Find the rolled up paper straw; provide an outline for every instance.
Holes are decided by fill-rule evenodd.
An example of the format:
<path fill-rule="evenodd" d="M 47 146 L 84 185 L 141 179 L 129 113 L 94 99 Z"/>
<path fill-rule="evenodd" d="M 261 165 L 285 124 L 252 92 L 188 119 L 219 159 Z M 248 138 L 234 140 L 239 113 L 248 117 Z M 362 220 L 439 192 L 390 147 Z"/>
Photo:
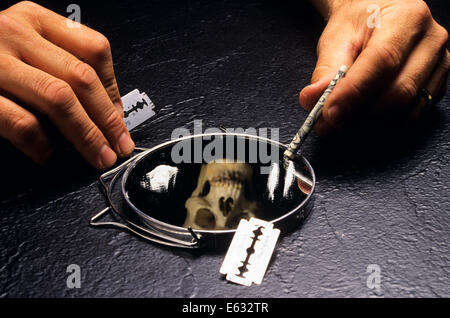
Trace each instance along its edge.
<path fill-rule="evenodd" d="M 284 153 L 285 158 L 293 159 L 294 154 L 297 152 L 308 135 L 314 125 L 320 116 L 321 115 L 324 104 L 334 88 L 337 84 L 345 75 L 348 70 L 348 66 L 342 65 L 339 70 L 326 89 L 314 107 L 288 147 L 288 148 Z"/>

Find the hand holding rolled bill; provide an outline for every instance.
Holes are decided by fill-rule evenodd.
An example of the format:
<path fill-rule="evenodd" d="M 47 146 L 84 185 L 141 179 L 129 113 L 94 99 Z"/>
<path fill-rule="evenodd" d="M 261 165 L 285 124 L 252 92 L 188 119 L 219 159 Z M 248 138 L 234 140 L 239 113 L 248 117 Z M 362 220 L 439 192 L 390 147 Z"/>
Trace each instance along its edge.
<path fill-rule="evenodd" d="M 322 109 L 328 97 L 341 78 L 343 78 L 348 70 L 348 66 L 342 65 L 339 70 L 326 89 L 310 113 L 305 121 L 284 153 L 285 158 L 293 159 L 294 154 L 296 153 L 304 141 L 314 125 L 322 113 Z"/>

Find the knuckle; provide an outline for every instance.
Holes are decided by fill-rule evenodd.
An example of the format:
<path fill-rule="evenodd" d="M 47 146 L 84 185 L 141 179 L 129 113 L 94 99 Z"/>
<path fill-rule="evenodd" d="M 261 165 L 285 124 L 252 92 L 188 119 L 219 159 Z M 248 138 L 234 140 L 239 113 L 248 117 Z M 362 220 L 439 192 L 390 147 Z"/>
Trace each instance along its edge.
<path fill-rule="evenodd" d="M 409 13 L 409 17 L 420 24 L 430 21 L 432 16 L 429 8 L 425 2 L 423 1 L 419 1 L 414 4 L 408 4 L 410 12 Z"/>
<path fill-rule="evenodd" d="M 19 1 L 15 6 L 26 9 L 34 9 L 40 6 L 37 5 L 37 4 L 31 1 Z"/>
<path fill-rule="evenodd" d="M 443 27 L 439 25 L 438 25 L 436 33 L 437 34 L 437 38 L 439 42 L 440 47 L 446 47 L 447 44 L 449 39 L 449 35 L 447 30 Z"/>
<path fill-rule="evenodd" d="M 123 121 L 120 116 L 118 112 L 114 109 L 111 113 L 111 114 L 107 116 L 102 125 L 102 127 L 105 131 L 112 132 L 117 132 L 114 135 L 120 134 L 124 129 L 124 126 Z"/>
<path fill-rule="evenodd" d="M 12 17 L 12 15 L 7 13 L 8 12 L 2 11 L 4 12 L 0 12 L 0 31 L 8 36 L 22 34 L 23 32 L 23 26 Z"/>
<path fill-rule="evenodd" d="M 95 125 L 91 124 L 82 132 L 80 136 L 80 140 L 83 146 L 91 148 L 93 145 L 97 145 L 101 141 L 102 137 L 98 129 Z"/>
<path fill-rule="evenodd" d="M 93 86 L 96 81 L 97 77 L 97 75 L 94 69 L 88 64 L 80 61 L 77 61 L 71 64 L 73 65 L 69 67 L 70 69 L 71 77 L 74 82 L 75 85 L 83 87 L 89 87 Z"/>
<path fill-rule="evenodd" d="M 7 74 L 7 73 L 12 71 L 15 67 L 16 66 L 16 62 L 10 55 L 6 54 L 0 54 L 0 72 Z"/>
<path fill-rule="evenodd" d="M 384 67 L 389 70 L 394 70 L 400 67 L 402 61 L 401 54 L 397 48 L 393 45 L 381 45 L 376 48 L 377 52 L 377 53 L 383 62 L 384 63 Z"/>
<path fill-rule="evenodd" d="M 29 116 L 25 115 L 18 118 L 13 121 L 11 129 L 14 133 L 15 139 L 15 143 L 22 146 L 26 146 L 35 144 L 39 137 L 39 124 L 36 118 Z"/>
<path fill-rule="evenodd" d="M 61 80 L 48 77 L 47 76 L 39 85 L 42 97 L 51 105 L 60 108 L 65 106 L 69 106 L 73 103 L 74 94 L 70 86 L 65 82 Z"/>
<path fill-rule="evenodd" d="M 326 29 L 320 37 L 317 43 L 316 50 L 316 55 L 319 56 L 320 56 L 320 54 L 326 46 L 326 44 L 329 40 L 329 38 L 325 32 L 327 32 L 327 30 Z"/>
<path fill-rule="evenodd" d="M 95 37 L 92 41 L 91 46 L 92 53 L 96 59 L 103 59 L 107 58 L 110 54 L 111 50 L 111 46 L 109 40 L 103 35 L 102 34 L 97 32 L 96 36 Z"/>
<path fill-rule="evenodd" d="M 105 88 L 110 96 L 114 96 L 119 94 L 116 79 L 114 75 L 115 74 L 109 74 L 102 79 L 102 83 Z M 119 97 L 120 99 L 120 95 L 116 97 Z"/>
<path fill-rule="evenodd" d="M 117 85 L 114 80 L 114 83 L 110 85 L 105 85 L 106 90 L 108 95 L 113 103 L 119 102 L 120 104 L 121 98 Z"/>
<path fill-rule="evenodd" d="M 25 20 L 30 20 L 30 22 L 36 22 L 35 19 L 36 19 L 38 14 L 42 11 L 43 7 L 31 1 L 21 1 L 7 9 L 6 11 L 9 11 L 18 17 L 21 17 L 27 19 Z"/>
<path fill-rule="evenodd" d="M 432 21 L 432 16 L 429 8 L 425 1 L 419 0 L 414 0 L 407 3 L 401 3 L 398 12 L 402 12 L 400 16 L 398 14 L 397 18 L 401 19 L 403 24 L 405 23 L 415 27 L 415 28 L 419 27 L 420 28 L 425 26 Z"/>
<path fill-rule="evenodd" d="M 395 95 L 397 96 L 396 100 L 405 104 L 409 103 L 417 97 L 418 90 L 416 82 L 413 79 L 409 78 L 405 78 L 398 83 L 394 91 Z"/>
<path fill-rule="evenodd" d="M 331 65 L 322 63 L 320 64 L 318 64 L 315 68 L 313 74 L 311 78 L 311 83 L 314 83 L 320 80 L 324 75 L 325 74 L 331 74 L 334 70 L 334 69 Z"/>
<path fill-rule="evenodd" d="M 10 23 L 11 23 L 11 18 L 9 17 L 5 11 L 1 11 L 3 12 L 0 12 L 0 27 L 2 30 L 8 28 Z"/>

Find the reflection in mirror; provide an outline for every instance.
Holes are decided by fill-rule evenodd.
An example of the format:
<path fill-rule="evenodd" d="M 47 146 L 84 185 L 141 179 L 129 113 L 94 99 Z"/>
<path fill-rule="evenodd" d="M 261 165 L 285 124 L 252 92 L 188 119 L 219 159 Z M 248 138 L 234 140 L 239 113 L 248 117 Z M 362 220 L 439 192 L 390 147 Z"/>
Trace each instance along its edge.
<path fill-rule="evenodd" d="M 313 174 L 307 163 L 300 157 L 288 162 L 283 161 L 283 148 L 275 147 L 275 160 L 262 162 L 253 160 L 247 156 L 238 157 L 238 150 L 231 156 L 227 156 L 208 162 L 204 161 L 174 162 L 171 149 L 177 144 L 169 144 L 145 155 L 131 167 L 129 174 L 124 182 L 122 190 L 127 201 L 140 216 L 152 218 L 171 225 L 199 230 L 228 230 L 235 229 L 242 218 L 247 219 L 255 217 L 268 221 L 277 219 L 297 209 L 304 201 L 313 189 Z M 234 137 L 244 145 L 247 152 L 253 145 L 245 137 Z M 267 142 L 259 141 L 257 147 L 267 147 Z M 194 139 L 188 142 L 195 143 Z M 194 151 L 189 155 L 194 156 Z"/>
<path fill-rule="evenodd" d="M 232 229 L 236 227 L 241 218 L 249 219 L 251 217 L 256 217 L 257 203 L 253 199 L 253 194 L 254 190 L 252 186 L 253 170 L 249 164 L 240 162 L 235 162 L 228 160 L 219 160 L 202 165 L 196 187 L 186 202 L 187 216 L 183 226 L 195 229 L 220 230 Z"/>
<path fill-rule="evenodd" d="M 174 186 L 176 181 L 176 176 L 178 172 L 178 168 L 166 165 L 159 165 L 152 170 L 146 174 L 144 176 L 140 182 L 141 187 L 150 191 L 158 193 L 169 192 L 169 186 Z"/>

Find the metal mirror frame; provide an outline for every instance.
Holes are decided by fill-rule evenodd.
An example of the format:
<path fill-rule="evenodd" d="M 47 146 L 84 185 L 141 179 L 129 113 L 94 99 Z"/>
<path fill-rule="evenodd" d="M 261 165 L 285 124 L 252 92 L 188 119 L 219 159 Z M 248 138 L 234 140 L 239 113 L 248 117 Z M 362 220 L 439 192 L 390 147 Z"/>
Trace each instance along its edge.
<path fill-rule="evenodd" d="M 149 149 L 145 148 L 136 148 L 136 151 L 142 151 L 115 168 L 101 175 L 99 181 L 103 188 L 105 196 L 109 205 L 90 219 L 90 225 L 96 227 L 111 227 L 129 231 L 145 240 L 168 246 L 191 249 L 206 248 L 216 249 L 225 246 L 234 234 L 235 230 L 195 230 L 174 225 L 158 220 L 141 211 L 131 202 L 126 194 L 125 187 L 126 180 L 134 167 L 147 156 L 164 147 L 190 139 L 219 136 L 232 136 L 252 139 L 274 145 L 282 149 L 287 149 L 287 146 L 271 139 L 253 135 L 236 133 L 225 133 L 196 134 L 168 141 Z M 295 228 L 305 219 L 312 207 L 316 180 L 314 171 L 307 159 L 300 155 L 296 155 L 305 165 L 311 174 L 312 184 L 311 191 L 299 205 L 290 211 L 275 219 L 270 221 L 284 233 Z M 131 209 L 135 213 L 141 225 L 125 216 L 113 201 L 112 194 L 115 185 L 121 176 L 121 189 L 124 199 Z M 98 220 L 111 211 L 114 219 L 120 219 L 123 223 L 112 221 L 102 222 Z"/>

